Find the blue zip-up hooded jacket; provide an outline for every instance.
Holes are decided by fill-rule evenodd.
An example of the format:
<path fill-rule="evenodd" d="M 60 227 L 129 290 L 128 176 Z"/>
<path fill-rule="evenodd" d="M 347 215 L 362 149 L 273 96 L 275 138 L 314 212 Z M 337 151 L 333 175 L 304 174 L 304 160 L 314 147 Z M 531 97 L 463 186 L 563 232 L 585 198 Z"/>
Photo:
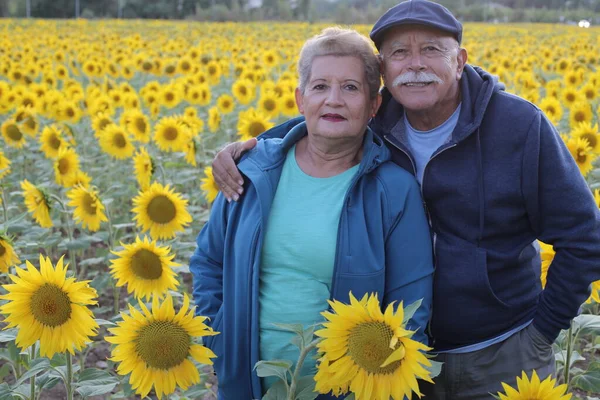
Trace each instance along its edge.
<path fill-rule="evenodd" d="M 498 336 L 530 320 L 549 342 L 553 342 L 561 330 L 567 328 L 588 296 L 590 283 L 600 279 L 600 213 L 591 193 L 576 164 L 556 130 L 539 108 L 523 99 L 505 92 L 494 76 L 479 68 L 466 65 L 460 83 L 462 105 L 459 119 L 449 142 L 435 151 L 425 168 L 421 190 L 428 212 L 433 235 L 436 264 L 432 318 L 429 330 L 435 350 L 444 350 L 481 342 Z M 388 90 L 383 89 L 383 104 L 369 126 L 389 145 L 395 163 L 415 175 L 413 156 L 404 138 L 404 109 L 393 98 Z M 545 290 L 541 288 L 540 278 L 541 263 L 536 239 L 553 245 L 556 255 L 550 267 Z"/>
<path fill-rule="evenodd" d="M 218 378 L 219 399 L 232 400 L 258 399 L 262 397 L 261 383 L 254 370 L 254 365 L 259 360 L 258 297 L 261 249 L 270 209 L 288 150 L 307 133 L 304 123 L 298 125 L 283 139 L 263 140 L 239 162 L 239 168 L 245 179 L 245 193 L 239 202 L 228 203 L 220 193 L 213 205 L 209 222 L 203 228 L 197 239 L 198 247 L 191 259 L 190 268 L 194 278 L 193 291 L 197 314 L 209 317 L 213 328 L 221 334 L 206 339 L 205 344 L 217 354 L 214 368 Z M 381 139 L 367 129 L 364 140 L 363 155 L 357 174 L 350 185 L 341 212 L 331 293 L 331 298 L 348 303 L 350 290 L 358 298 L 367 293 L 377 293 L 384 307 L 394 301 L 403 301 L 405 306 L 423 298 L 423 303 L 408 324 L 408 329 L 417 330 L 413 339 L 427 343 L 425 330 L 430 314 L 433 279 L 433 266 L 430 233 L 418 187 L 414 177 L 391 162 L 391 154 Z M 277 126 L 272 133 L 283 136 L 297 121 L 293 121 L 288 125 Z"/>

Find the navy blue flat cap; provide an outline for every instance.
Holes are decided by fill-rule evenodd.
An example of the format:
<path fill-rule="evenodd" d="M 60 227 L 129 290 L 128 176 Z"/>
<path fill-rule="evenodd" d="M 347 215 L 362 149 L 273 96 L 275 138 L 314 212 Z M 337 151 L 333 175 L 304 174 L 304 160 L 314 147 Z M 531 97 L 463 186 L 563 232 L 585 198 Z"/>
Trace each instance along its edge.
<path fill-rule="evenodd" d="M 462 37 L 462 24 L 443 6 L 435 2 L 424 0 L 408 0 L 400 3 L 387 11 L 375 24 L 370 33 L 370 37 L 373 41 L 379 50 L 385 32 L 391 28 L 399 25 L 412 24 L 423 25 L 433 27 L 449 33 L 456 38 L 460 45 Z"/>

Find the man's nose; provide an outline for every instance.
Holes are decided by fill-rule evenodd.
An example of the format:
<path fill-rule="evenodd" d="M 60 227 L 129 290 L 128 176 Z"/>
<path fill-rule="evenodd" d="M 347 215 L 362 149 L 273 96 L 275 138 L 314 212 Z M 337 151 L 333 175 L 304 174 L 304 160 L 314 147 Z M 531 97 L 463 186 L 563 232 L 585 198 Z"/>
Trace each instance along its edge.
<path fill-rule="evenodd" d="M 410 56 L 409 69 L 413 71 L 421 71 L 425 69 L 427 67 L 422 63 L 422 58 L 420 52 L 416 51 L 418 52 L 413 52 Z"/>

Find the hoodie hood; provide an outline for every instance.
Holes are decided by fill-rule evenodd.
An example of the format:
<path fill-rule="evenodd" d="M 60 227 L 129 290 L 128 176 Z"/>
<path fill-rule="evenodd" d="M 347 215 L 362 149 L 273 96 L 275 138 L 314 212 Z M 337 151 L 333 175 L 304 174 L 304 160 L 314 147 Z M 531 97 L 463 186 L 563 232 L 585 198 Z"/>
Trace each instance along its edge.
<path fill-rule="evenodd" d="M 498 81 L 498 77 L 491 74 L 478 67 L 474 67 L 466 64 L 460 81 L 461 97 L 461 110 L 458 123 L 453 133 L 452 141 L 457 142 L 461 141 L 479 128 L 490 100 L 494 93 L 505 89 L 505 85 Z M 383 99 L 382 104 L 376 116 L 371 123 L 371 127 L 381 134 L 386 135 L 390 133 L 392 129 L 404 116 L 404 107 L 396 101 L 391 94 L 388 88 L 384 87 L 381 92 Z"/>
<path fill-rule="evenodd" d="M 247 154 L 247 156 L 242 158 L 239 164 L 241 170 L 245 169 L 250 162 L 263 171 L 267 171 L 279 167 L 284 160 L 291 147 L 308 134 L 307 133 L 306 122 L 298 120 L 298 124 L 294 126 L 284 138 L 272 138 L 264 140 L 259 140 L 257 146 Z M 358 173 L 360 175 L 370 172 L 382 163 L 391 159 L 391 154 L 388 148 L 384 144 L 381 138 L 374 134 L 370 128 L 367 128 L 363 142 L 363 154 Z"/>

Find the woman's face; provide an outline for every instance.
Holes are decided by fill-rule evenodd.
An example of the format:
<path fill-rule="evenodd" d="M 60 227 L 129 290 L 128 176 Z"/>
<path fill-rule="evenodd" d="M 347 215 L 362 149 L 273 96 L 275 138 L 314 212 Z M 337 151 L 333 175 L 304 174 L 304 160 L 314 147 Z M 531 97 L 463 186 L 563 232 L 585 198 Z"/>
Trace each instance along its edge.
<path fill-rule="evenodd" d="M 371 116 L 375 114 L 381 102 L 379 94 L 375 99 L 371 100 L 369 96 L 369 88 L 365 76 L 365 70 L 363 62 L 358 57 L 348 56 L 339 57 L 333 56 L 320 56 L 313 59 L 310 78 L 303 93 L 296 88 L 296 101 L 300 112 L 305 116 L 308 134 L 321 136 L 330 139 L 338 139 L 356 137 L 362 137 Z"/>

